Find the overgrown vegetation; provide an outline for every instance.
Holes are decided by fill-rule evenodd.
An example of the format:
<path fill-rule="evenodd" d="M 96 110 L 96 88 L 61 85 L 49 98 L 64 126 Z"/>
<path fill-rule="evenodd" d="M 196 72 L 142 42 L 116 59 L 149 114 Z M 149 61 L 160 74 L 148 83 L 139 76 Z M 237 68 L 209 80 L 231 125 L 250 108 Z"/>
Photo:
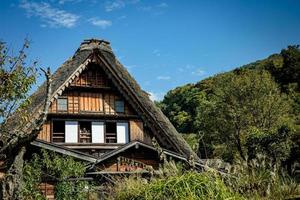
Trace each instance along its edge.
<path fill-rule="evenodd" d="M 244 66 L 230 72 L 219 74 L 201 81 L 195 84 L 189 84 L 175 89 L 168 92 L 163 101 L 158 103 L 162 110 L 175 126 L 184 136 L 188 142 L 192 142 L 192 146 L 196 146 L 194 139 L 198 138 L 198 155 L 202 158 L 220 158 L 232 163 L 239 159 L 248 160 L 254 159 L 260 153 L 272 158 L 272 162 L 282 161 L 292 170 L 291 166 L 300 161 L 300 97 L 299 82 L 300 78 L 299 74 L 300 70 L 300 51 L 299 46 L 290 46 L 286 49 L 283 49 L 280 54 L 275 54 L 266 59 Z M 194 134 L 190 138 L 188 134 Z"/>
<path fill-rule="evenodd" d="M 258 156 L 258 158 L 251 160 L 251 162 L 242 161 L 234 165 L 228 165 L 226 169 L 228 173 L 220 173 L 212 168 L 207 168 L 205 172 L 187 171 L 179 170 L 172 162 L 162 169 L 160 175 L 149 180 L 137 176 L 133 176 L 115 181 L 115 185 L 112 184 L 109 199 L 116 199 L 120 200 L 131 199 L 148 200 L 163 199 L 167 200 L 172 199 L 187 199 L 191 200 L 206 199 L 272 199 L 283 199 L 299 197 L 300 193 L 300 185 L 284 174 L 263 156 Z"/>
<path fill-rule="evenodd" d="M 34 154 L 31 160 L 26 162 L 23 170 L 24 176 L 24 187 L 22 193 L 23 199 L 30 200 L 42 200 L 46 199 L 39 189 L 39 185 L 46 180 L 55 181 L 55 195 L 56 199 L 61 200 L 75 199 L 76 200 L 86 199 L 88 195 L 88 190 L 91 186 L 85 181 L 79 179 L 84 177 L 85 171 L 85 167 L 83 163 L 74 160 L 68 156 L 63 156 L 56 154 L 52 152 L 47 152 L 46 150 L 42 150 L 41 154 Z"/>
<path fill-rule="evenodd" d="M 214 199 L 218 200 L 225 199 L 244 199 L 224 184 L 222 177 L 215 173 L 209 172 L 198 173 L 194 171 L 185 171 L 182 167 L 177 165 L 173 162 L 165 162 L 164 167 L 162 167 L 157 175 L 150 180 L 144 179 L 138 176 L 133 176 L 119 180 L 115 180 L 115 184 L 111 186 L 111 191 L 109 199 L 126 200 L 124 199 L 140 200 L 145 199 L 149 200 L 178 199 Z"/>

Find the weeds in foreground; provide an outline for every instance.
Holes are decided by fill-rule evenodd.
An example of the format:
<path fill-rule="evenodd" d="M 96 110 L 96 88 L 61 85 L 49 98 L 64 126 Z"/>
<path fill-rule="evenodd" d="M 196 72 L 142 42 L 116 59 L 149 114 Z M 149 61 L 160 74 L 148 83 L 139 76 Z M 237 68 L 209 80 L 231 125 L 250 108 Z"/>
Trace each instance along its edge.
<path fill-rule="evenodd" d="M 180 199 L 196 200 L 209 199 L 219 200 L 228 199 L 234 200 L 245 199 L 286 199 L 300 196 L 300 188 L 299 184 L 278 169 L 277 165 L 267 162 L 265 157 L 260 157 L 254 160 L 241 162 L 234 165 L 227 166 L 227 171 L 226 175 L 218 173 L 215 169 L 210 168 L 204 172 L 188 171 L 184 171 L 182 167 L 179 167 L 172 162 L 166 163 L 164 167 L 160 169 L 158 175 L 150 179 L 145 179 L 139 176 L 133 176 L 119 180 L 110 188 L 110 199 L 117 199 L 121 200 L 125 199 L 140 200 L 167 200 L 171 199 L 175 200 Z"/>

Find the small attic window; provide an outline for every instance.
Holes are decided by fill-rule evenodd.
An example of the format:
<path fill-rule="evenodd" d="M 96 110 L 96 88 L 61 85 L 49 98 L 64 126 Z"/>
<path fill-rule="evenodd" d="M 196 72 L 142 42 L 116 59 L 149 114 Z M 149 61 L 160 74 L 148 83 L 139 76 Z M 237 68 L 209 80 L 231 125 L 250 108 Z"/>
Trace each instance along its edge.
<path fill-rule="evenodd" d="M 120 100 L 116 100 L 115 103 L 115 109 L 117 113 L 124 113 L 125 110 L 124 105 L 124 101 Z"/>
<path fill-rule="evenodd" d="M 57 107 L 58 111 L 67 111 L 68 107 L 67 104 L 68 106 L 68 102 L 67 98 L 61 98 L 63 97 L 57 99 Z"/>

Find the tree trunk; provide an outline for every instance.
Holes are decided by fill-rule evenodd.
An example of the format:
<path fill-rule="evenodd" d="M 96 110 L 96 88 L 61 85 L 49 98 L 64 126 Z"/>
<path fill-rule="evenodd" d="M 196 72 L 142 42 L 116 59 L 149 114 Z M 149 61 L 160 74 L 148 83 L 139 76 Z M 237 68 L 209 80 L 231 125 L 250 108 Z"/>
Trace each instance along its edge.
<path fill-rule="evenodd" d="M 8 170 L 7 170 L 1 186 L 2 186 L 2 190 L 0 195 L 0 199 L 6 200 L 10 200 L 21 199 L 21 191 L 23 187 L 23 175 L 22 171 L 23 169 L 24 159 L 23 158 L 26 151 L 26 150 L 25 146 L 21 147 L 16 155 L 13 160 Z"/>
<path fill-rule="evenodd" d="M 237 149 L 241 157 L 245 162 L 246 158 L 243 151 L 240 137 L 240 131 L 241 130 L 237 129 L 236 135 L 235 138 L 236 136 L 236 141 Z"/>

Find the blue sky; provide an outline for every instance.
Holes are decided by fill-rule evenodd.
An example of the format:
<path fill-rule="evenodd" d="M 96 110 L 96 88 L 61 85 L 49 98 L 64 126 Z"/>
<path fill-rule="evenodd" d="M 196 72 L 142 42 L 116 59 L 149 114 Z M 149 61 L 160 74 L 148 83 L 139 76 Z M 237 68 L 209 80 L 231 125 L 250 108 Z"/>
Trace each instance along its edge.
<path fill-rule="evenodd" d="M 193 1 L 131 0 L 31 0 L 1 0 L 0 7 L 0 39 L 4 40 L 13 49 L 19 48 L 26 36 L 32 41 L 29 52 L 29 60 L 38 60 L 40 65 L 46 67 L 50 66 L 53 71 L 69 57 L 73 55 L 83 39 L 92 38 L 101 38 L 110 41 L 115 53 L 119 59 L 128 69 L 145 91 L 151 92 L 153 99 L 161 99 L 168 90 L 187 83 L 192 83 L 214 74 L 230 70 L 241 65 L 264 58 L 271 54 L 278 52 L 290 44 L 300 44 L 300 1 L 294 0 L 256 0 L 244 0 L 236 1 L 232 0 L 216 1 L 211 0 L 205 1 L 197 0 Z"/>

